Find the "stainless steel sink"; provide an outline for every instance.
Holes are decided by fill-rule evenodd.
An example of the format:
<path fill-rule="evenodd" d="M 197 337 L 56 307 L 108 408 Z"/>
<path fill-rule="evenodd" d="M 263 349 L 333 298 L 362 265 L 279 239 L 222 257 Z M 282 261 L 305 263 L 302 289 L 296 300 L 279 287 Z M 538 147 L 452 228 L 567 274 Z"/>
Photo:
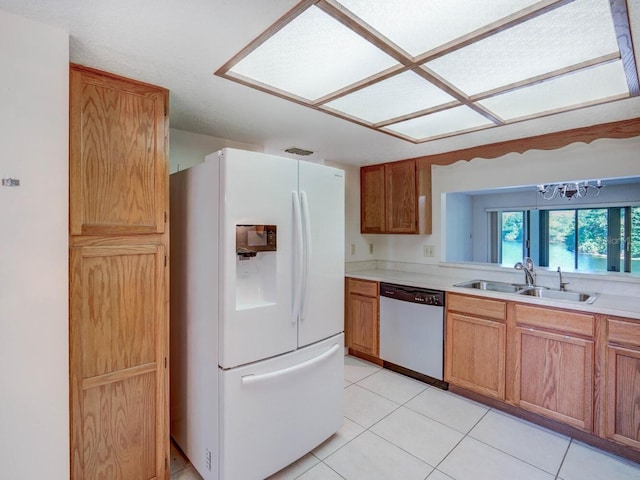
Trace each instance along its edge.
<path fill-rule="evenodd" d="M 453 286 L 482 290 L 499 292 L 508 293 L 516 293 L 526 287 L 523 285 L 506 283 L 506 282 L 489 281 L 485 280 L 473 280 L 468 282 L 460 283 Z"/>
<path fill-rule="evenodd" d="M 594 294 L 585 293 L 581 292 L 565 291 L 550 289 L 539 287 L 529 287 L 518 292 L 519 294 L 524 295 L 555 300 L 559 300 L 577 302 L 581 302 L 591 304 L 596 300 L 597 296 Z"/>
<path fill-rule="evenodd" d="M 472 289 L 524 295 L 552 300 L 556 300 L 586 303 L 591 304 L 597 299 L 597 294 L 552 289 L 538 286 L 529 286 L 496 281 L 480 280 L 476 279 L 471 281 L 460 283 L 453 286 Z"/>

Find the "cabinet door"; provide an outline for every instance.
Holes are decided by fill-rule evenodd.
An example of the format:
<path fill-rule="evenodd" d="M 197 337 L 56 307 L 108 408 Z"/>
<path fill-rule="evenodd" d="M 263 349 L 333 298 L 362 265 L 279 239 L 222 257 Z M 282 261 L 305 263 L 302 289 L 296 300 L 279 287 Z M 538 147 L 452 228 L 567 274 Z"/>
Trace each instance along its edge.
<path fill-rule="evenodd" d="M 360 168 L 361 200 L 361 233 L 383 233 L 385 229 L 385 173 L 384 164 Z"/>
<path fill-rule="evenodd" d="M 348 317 L 347 321 L 348 331 L 348 347 L 361 352 L 377 357 L 379 356 L 378 325 L 378 298 L 368 297 L 356 294 L 349 294 L 348 301 Z"/>
<path fill-rule="evenodd" d="M 168 327 L 165 314 L 165 272 L 164 249 L 161 245 L 132 245 L 127 246 L 72 247 L 70 254 L 70 381 L 71 429 L 71 478 L 141 480 L 164 478 L 167 464 L 166 448 L 168 444 L 167 417 L 167 374 L 166 359 Z"/>
<path fill-rule="evenodd" d="M 506 324 L 498 322 L 450 312 L 447 316 L 446 331 L 446 337 L 445 380 L 451 383 L 472 391 L 494 398 L 503 400 L 505 396 L 505 356 Z"/>
<path fill-rule="evenodd" d="M 166 158 L 165 110 L 167 103 L 167 90 L 74 66 L 71 70 L 70 87 L 70 235 L 98 235 L 162 233 L 165 227 L 166 192 L 168 173 Z"/>
<path fill-rule="evenodd" d="M 609 345 L 607 351 L 608 370 L 607 374 L 606 421 L 606 436 L 612 439 L 640 450 L 640 350 Z"/>
<path fill-rule="evenodd" d="M 594 341 L 561 334 L 540 331 L 530 328 L 516 327 L 515 351 L 516 373 L 514 384 L 514 401 L 522 408 L 554 419 L 586 431 L 591 431 L 593 424 L 593 393 Z"/>
<path fill-rule="evenodd" d="M 415 160 L 406 160 L 408 161 L 394 162 L 385 164 L 385 194 L 386 202 L 385 206 L 386 216 L 386 233 L 417 233 L 417 205 Z"/>

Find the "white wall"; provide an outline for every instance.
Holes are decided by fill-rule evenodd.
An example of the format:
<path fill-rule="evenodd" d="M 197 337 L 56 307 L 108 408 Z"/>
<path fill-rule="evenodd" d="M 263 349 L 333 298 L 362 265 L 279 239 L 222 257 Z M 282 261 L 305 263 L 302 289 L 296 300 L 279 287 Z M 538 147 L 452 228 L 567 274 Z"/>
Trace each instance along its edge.
<path fill-rule="evenodd" d="M 207 155 L 226 147 L 262 152 L 263 148 L 259 146 L 237 142 L 221 138 L 200 134 L 174 129 L 170 129 L 170 150 L 169 154 L 170 166 L 170 173 L 185 169 L 199 163 L 202 163 Z"/>
<path fill-rule="evenodd" d="M 434 237 L 434 243 L 440 244 L 441 258 L 446 258 L 446 250 L 448 242 L 441 226 L 446 212 L 446 193 L 489 189 L 587 179 L 631 177 L 640 176 L 640 164 L 637 160 L 637 153 L 640 149 L 640 136 L 626 139 L 600 139 L 589 144 L 575 143 L 553 151 L 539 150 L 531 150 L 522 154 L 511 153 L 495 159 L 474 159 L 469 162 L 461 161 L 449 166 L 433 166 Z M 533 192 L 530 197 L 533 206 L 542 201 Z"/>
<path fill-rule="evenodd" d="M 576 180 L 575 176 L 579 174 L 579 179 L 614 178 L 640 175 L 640 163 L 636 155 L 640 148 L 640 137 L 625 139 L 600 139 L 589 144 L 577 143 L 555 150 L 531 150 L 522 154 L 512 153 L 493 159 L 476 158 L 470 161 L 460 161 L 452 165 L 432 167 L 433 203 L 433 235 L 366 235 L 374 243 L 375 259 L 402 262 L 435 264 L 444 259 L 449 241 L 446 237 L 446 225 L 442 223 L 446 206 L 445 194 L 449 192 L 460 192 Z M 435 257 L 423 257 L 423 245 L 435 246 Z M 348 223 L 359 222 L 359 215 L 346 217 Z"/>
<path fill-rule="evenodd" d="M 66 32 L 0 11 L 0 133 L 0 178 L 18 178 L 22 184 L 18 187 L 0 187 L 0 321 L 0 477 L 10 479 L 69 479 L 68 288 L 68 37 Z"/>

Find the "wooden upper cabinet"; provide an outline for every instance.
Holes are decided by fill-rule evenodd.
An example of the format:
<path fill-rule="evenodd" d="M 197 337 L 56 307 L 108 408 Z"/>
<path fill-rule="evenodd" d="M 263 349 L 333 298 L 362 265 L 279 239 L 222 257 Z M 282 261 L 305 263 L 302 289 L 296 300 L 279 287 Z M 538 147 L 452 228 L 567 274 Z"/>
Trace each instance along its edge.
<path fill-rule="evenodd" d="M 166 161 L 168 92 L 162 88 L 121 78 L 74 65 L 70 73 L 70 235 L 134 234 L 163 233 L 165 228 L 165 206 L 168 166 Z"/>
<path fill-rule="evenodd" d="M 387 233 L 417 233 L 417 205 L 415 160 L 405 160 L 407 161 L 395 162 L 385 164 L 385 205 L 386 227 Z"/>
<path fill-rule="evenodd" d="M 406 160 L 362 167 L 360 171 L 361 203 L 361 233 L 418 234 L 431 234 L 432 230 L 431 173 L 431 165 L 423 160 L 411 160 Z"/>
<path fill-rule="evenodd" d="M 383 233 L 385 229 L 385 165 L 381 164 L 361 168 L 361 233 Z"/>

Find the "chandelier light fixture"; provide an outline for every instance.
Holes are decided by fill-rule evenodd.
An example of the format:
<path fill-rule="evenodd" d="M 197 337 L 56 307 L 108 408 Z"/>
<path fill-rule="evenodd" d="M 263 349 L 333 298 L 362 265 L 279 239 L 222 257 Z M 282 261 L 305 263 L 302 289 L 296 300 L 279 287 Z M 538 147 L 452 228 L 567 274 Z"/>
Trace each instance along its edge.
<path fill-rule="evenodd" d="M 543 200 L 552 200 L 558 197 L 570 200 L 573 198 L 590 197 L 594 197 L 599 195 L 600 191 L 603 186 L 600 179 L 596 181 L 593 185 L 590 181 L 584 180 L 586 181 L 579 181 L 545 185 L 538 185 L 538 192 Z"/>

